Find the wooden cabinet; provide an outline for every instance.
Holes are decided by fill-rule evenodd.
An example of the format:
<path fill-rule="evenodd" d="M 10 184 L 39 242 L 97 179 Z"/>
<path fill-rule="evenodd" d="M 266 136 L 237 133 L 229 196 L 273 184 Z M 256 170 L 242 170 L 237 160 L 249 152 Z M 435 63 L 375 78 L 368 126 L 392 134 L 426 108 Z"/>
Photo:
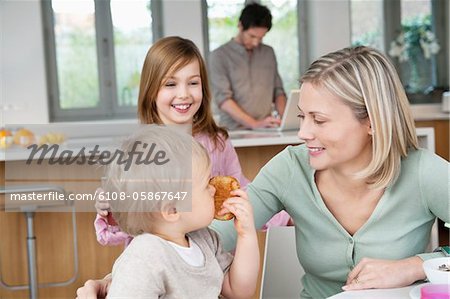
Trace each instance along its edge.
<path fill-rule="evenodd" d="M 72 213 L 52 212 L 41 212 L 35 213 L 34 222 L 34 230 L 36 238 L 36 258 L 38 283 L 43 284 L 68 280 L 74 272 L 73 260 L 74 256 L 73 244 Z M 96 240 L 93 222 L 95 218 L 95 212 L 76 212 L 77 242 L 77 250 L 79 259 L 77 279 L 68 286 L 58 287 L 38 288 L 39 298 L 74 298 L 78 287 L 82 286 L 86 280 L 93 278 L 100 278 L 111 271 L 113 263 L 123 250 L 123 246 L 107 247 L 101 246 Z M 28 284 L 27 249 L 27 229 L 24 214 L 20 212 L 4 212 L 4 196 L 0 195 L 0 271 L 3 282 L 10 286 L 24 285 Z M 0 298 L 29 298 L 29 290 L 10 291 L 0 286 Z M 0 185 L 5 186 L 5 162 L 1 161 L 0 166 Z M 96 184 L 100 186 L 100 181 Z"/>
<path fill-rule="evenodd" d="M 450 147 L 449 138 L 450 134 L 449 129 L 449 120 L 436 120 L 432 121 L 416 121 L 416 127 L 433 127 L 435 131 L 435 147 L 436 153 L 448 161 L 450 161 L 449 153 Z"/>
<path fill-rule="evenodd" d="M 268 146 L 257 146 L 236 148 L 240 163 L 244 174 L 249 180 L 253 180 L 260 170 L 267 162 L 284 149 L 285 149 L 287 145 L 272 145 Z"/>

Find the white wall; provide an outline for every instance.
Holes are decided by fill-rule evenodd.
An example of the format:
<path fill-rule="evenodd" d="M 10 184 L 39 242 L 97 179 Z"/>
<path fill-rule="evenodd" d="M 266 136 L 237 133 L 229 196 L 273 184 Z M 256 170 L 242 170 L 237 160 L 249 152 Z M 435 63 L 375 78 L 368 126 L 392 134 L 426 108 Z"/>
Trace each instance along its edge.
<path fill-rule="evenodd" d="M 16 123 L 28 124 L 35 123 L 44 123 L 48 122 L 47 92 L 44 61 L 44 51 L 40 5 L 39 1 L 0 1 L 0 45 L 0 60 L 1 64 L 0 83 L 1 90 L 0 95 L 0 125 Z"/>
<path fill-rule="evenodd" d="M 351 45 L 350 8 L 350 0 L 342 0 L 338 1 L 334 0 L 306 0 L 307 18 L 307 30 L 309 61 L 310 64 L 316 59 L 325 54 Z"/>
<path fill-rule="evenodd" d="M 202 22 L 201 1 L 199 0 L 166 0 L 162 2 L 163 18 L 163 32 L 164 36 L 170 36 L 175 35 L 190 39 L 194 42 L 202 53 L 203 54 L 204 45 L 203 40 Z"/>

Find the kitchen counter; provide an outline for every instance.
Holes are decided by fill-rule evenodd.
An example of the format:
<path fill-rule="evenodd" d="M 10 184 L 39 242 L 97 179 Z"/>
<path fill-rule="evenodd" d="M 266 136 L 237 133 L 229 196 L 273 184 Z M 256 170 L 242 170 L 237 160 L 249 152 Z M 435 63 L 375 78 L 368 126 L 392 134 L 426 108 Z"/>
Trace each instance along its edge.
<path fill-rule="evenodd" d="M 282 132 L 269 132 L 244 130 L 230 132 L 231 142 L 236 149 L 251 147 L 256 147 L 271 146 L 275 145 L 284 146 L 292 144 L 299 144 L 303 142 L 297 137 L 297 130 Z M 68 149 L 77 153 L 82 147 L 86 147 L 85 152 L 93 149 L 95 145 L 99 145 L 99 150 L 112 150 L 114 142 L 120 140 L 116 137 L 91 137 L 87 138 L 76 138 L 70 139 L 63 143 L 58 151 L 60 154 L 64 149 Z M 8 148 L 7 151 L 0 151 L 0 161 L 15 161 L 26 160 L 30 157 L 31 149 L 22 148 L 15 145 L 14 147 Z M 428 128 L 417 128 L 417 134 L 420 136 L 427 136 L 427 141 L 431 144 L 427 144 L 427 148 L 434 148 L 434 133 L 432 129 Z M 34 159 L 38 158 L 37 154 Z"/>
<path fill-rule="evenodd" d="M 411 106 L 411 110 L 415 121 L 424 121 L 445 120 L 449 120 L 450 118 L 450 113 L 448 112 L 443 112 L 442 109 L 442 105 L 440 104 L 417 104 Z"/>
<path fill-rule="evenodd" d="M 293 144 L 299 144 L 304 142 L 297 137 L 298 130 L 294 130 L 282 132 L 272 132 L 245 130 L 230 131 L 229 133 L 232 143 L 235 148 L 238 148 L 256 146 L 282 145 Z"/>
<path fill-rule="evenodd" d="M 279 145 L 298 144 L 302 142 L 297 136 L 297 130 L 284 132 L 268 132 L 245 130 L 229 132 L 232 144 L 236 148 L 259 146 Z M 119 138 L 115 137 L 90 137 L 88 138 L 72 138 L 63 143 L 58 151 L 59 153 L 63 150 L 66 149 L 77 152 L 84 146 L 86 155 L 88 151 L 93 149 L 95 145 L 99 145 L 99 150 L 111 150 L 115 141 L 119 141 Z M 12 161 L 27 160 L 30 156 L 32 150 L 16 146 L 14 146 L 7 149 L 7 151 L 0 151 L 0 161 Z M 38 154 L 34 159 L 38 158 Z"/>

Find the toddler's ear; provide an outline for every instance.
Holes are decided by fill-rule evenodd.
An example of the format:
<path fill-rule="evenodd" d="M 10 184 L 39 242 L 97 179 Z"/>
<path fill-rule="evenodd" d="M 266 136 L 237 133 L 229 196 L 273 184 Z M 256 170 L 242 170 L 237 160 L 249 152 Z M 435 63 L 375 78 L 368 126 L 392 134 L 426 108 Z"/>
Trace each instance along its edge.
<path fill-rule="evenodd" d="M 175 222 L 179 220 L 180 214 L 177 210 L 175 205 L 171 204 L 164 204 L 161 210 L 161 214 L 164 219 L 165 220 L 169 222 Z"/>

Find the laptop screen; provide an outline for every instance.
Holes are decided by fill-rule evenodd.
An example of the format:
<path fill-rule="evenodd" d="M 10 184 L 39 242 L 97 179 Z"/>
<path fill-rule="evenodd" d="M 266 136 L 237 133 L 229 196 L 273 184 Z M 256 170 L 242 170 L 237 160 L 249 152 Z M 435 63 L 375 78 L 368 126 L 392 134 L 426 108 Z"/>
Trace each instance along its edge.
<path fill-rule="evenodd" d="M 287 100 L 285 110 L 281 122 L 280 126 L 275 128 L 258 128 L 254 130 L 259 131 L 278 131 L 299 130 L 299 120 L 297 116 L 298 114 L 298 109 L 297 105 L 299 100 L 299 90 L 291 90 L 291 91 Z"/>

